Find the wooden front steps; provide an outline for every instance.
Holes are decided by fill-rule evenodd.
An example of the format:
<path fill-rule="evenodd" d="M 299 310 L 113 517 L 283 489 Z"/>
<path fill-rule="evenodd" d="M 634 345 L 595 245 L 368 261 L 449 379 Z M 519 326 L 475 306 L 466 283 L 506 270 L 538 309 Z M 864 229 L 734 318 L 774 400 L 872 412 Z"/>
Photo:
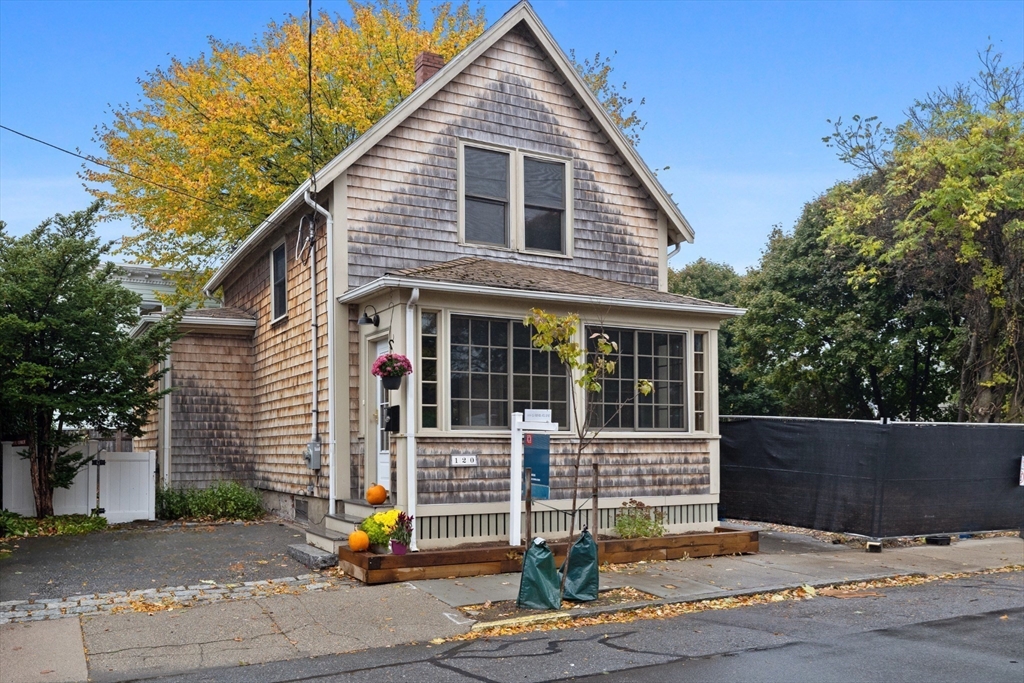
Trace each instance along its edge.
<path fill-rule="evenodd" d="M 524 546 L 495 546 L 421 551 L 404 555 L 381 555 L 368 552 L 354 553 L 343 543 L 336 548 L 340 567 L 349 575 L 368 584 L 376 584 L 428 579 L 485 575 L 521 571 Z M 714 532 L 699 534 L 686 534 L 647 539 L 603 539 L 598 541 L 599 563 L 619 563 L 739 554 L 756 553 L 759 546 L 758 531 L 740 530 L 719 526 Z M 549 543 L 559 565 L 564 559 L 567 543 Z"/>

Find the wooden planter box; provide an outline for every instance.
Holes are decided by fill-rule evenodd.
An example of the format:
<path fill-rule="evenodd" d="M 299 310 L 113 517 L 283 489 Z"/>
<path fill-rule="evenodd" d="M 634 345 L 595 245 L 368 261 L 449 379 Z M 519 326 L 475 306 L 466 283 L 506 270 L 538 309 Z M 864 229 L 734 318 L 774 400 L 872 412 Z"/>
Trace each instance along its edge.
<path fill-rule="evenodd" d="M 339 567 L 349 575 L 368 584 L 376 584 L 439 578 L 478 576 L 521 571 L 524 547 L 498 546 L 421 551 L 404 555 L 387 555 L 352 551 L 344 547 L 338 549 Z M 718 527 L 711 533 L 674 535 L 648 539 L 603 539 L 598 541 L 600 563 L 624 563 L 653 560 L 667 560 L 694 557 L 756 553 L 759 546 L 758 531 Z M 558 565 L 564 560 L 567 543 L 550 543 Z"/>

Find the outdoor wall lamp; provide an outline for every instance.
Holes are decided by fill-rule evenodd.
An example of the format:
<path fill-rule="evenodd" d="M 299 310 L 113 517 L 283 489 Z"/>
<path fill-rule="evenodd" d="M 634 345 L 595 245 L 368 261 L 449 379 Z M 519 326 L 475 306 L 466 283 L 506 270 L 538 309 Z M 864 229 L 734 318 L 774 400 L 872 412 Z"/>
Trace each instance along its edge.
<path fill-rule="evenodd" d="M 357 322 L 358 326 L 371 325 L 371 323 L 374 327 L 378 327 L 380 322 L 380 317 L 377 313 L 375 307 L 371 305 L 367 305 Z M 369 316 L 367 312 L 369 309 L 373 309 L 373 315 Z"/>

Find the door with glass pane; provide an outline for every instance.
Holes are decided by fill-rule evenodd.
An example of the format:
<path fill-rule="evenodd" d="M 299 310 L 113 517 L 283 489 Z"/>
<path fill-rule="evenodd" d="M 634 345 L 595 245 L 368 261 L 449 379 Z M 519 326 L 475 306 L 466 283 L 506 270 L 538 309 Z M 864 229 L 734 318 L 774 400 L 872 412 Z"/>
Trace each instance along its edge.
<path fill-rule="evenodd" d="M 383 386 L 381 378 L 374 376 L 376 405 L 374 430 L 375 434 L 376 470 L 376 482 L 390 492 L 391 488 L 391 468 L 390 433 L 387 429 L 387 422 L 389 405 L 388 398 L 388 392 Z M 376 342 L 376 358 L 388 352 L 390 348 L 388 340 Z"/>

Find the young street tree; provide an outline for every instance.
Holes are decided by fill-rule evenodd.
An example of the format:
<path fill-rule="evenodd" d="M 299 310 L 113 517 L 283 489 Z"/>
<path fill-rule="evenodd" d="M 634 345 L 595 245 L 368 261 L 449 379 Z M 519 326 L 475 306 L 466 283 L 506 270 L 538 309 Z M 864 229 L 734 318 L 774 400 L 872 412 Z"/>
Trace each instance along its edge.
<path fill-rule="evenodd" d="M 155 369 L 168 354 L 178 314 L 174 312 L 139 338 L 130 338 L 130 329 L 139 321 L 139 297 L 117 283 L 115 265 L 100 261 L 110 248 L 93 235 L 100 205 L 96 203 L 85 210 L 51 218 L 23 237 L 10 237 L 0 221 L 0 424 L 5 437 L 28 438 L 24 456 L 29 458 L 37 516 L 53 515 L 53 489 L 69 487 L 78 471 L 88 464 L 83 455 L 70 452 L 70 447 L 82 439 L 80 429 L 92 428 L 108 434 L 119 429 L 137 437 L 162 393 L 153 389 L 162 372 Z"/>
<path fill-rule="evenodd" d="M 616 373 L 618 347 L 602 333 L 593 333 L 585 347 L 576 341 L 581 318 L 576 314 L 559 317 L 539 309 L 531 309 L 529 316 L 524 319 L 524 325 L 533 327 L 532 344 L 538 349 L 556 354 L 571 380 L 587 394 L 601 392 L 601 380 Z M 572 496 L 569 534 L 566 567 L 572 552 L 579 487 L 579 475 L 583 454 L 607 424 L 615 418 L 624 405 L 630 404 L 638 395 L 649 396 L 655 388 L 649 379 L 639 379 L 635 393 L 618 404 L 614 413 L 604 420 L 604 415 L 588 412 L 589 402 L 579 401 L 574 391 L 569 391 L 569 418 L 575 433 Z M 562 573 L 561 591 L 563 592 L 568 571 Z"/>

